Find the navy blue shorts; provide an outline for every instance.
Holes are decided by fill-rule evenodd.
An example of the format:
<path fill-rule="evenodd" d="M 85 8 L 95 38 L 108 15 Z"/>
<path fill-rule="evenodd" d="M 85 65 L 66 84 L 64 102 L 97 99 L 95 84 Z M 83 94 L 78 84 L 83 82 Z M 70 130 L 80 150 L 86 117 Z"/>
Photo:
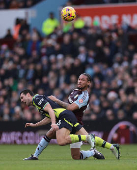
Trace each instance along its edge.
<path fill-rule="evenodd" d="M 69 131 L 74 134 L 82 128 L 83 126 L 77 122 L 77 120 L 73 112 L 68 110 L 63 111 L 62 114 L 61 112 L 57 121 L 57 125 L 59 126 L 59 129 L 64 128 L 69 129 L 67 130 L 71 130 Z"/>

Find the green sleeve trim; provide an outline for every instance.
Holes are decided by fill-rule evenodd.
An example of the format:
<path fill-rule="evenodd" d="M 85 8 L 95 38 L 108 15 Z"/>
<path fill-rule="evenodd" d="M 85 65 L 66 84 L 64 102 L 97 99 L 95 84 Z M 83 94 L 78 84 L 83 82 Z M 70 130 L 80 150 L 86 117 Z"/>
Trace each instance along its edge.
<path fill-rule="evenodd" d="M 43 106 L 43 110 L 45 108 L 48 103 L 49 105 L 49 102 L 48 102 Z"/>
<path fill-rule="evenodd" d="M 38 94 L 37 94 L 33 96 L 32 101 L 34 100 L 37 95 L 38 97 Z"/>

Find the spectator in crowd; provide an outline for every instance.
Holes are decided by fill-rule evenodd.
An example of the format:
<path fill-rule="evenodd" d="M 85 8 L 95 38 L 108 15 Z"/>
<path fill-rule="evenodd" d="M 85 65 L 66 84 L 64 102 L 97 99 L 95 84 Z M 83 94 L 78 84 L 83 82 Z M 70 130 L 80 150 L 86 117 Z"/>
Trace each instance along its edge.
<path fill-rule="evenodd" d="M 21 22 L 19 18 L 16 18 L 15 24 L 13 29 L 14 33 L 13 31 L 13 36 L 15 40 L 18 39 L 20 27 L 21 27 L 21 23 L 19 22 Z"/>
<path fill-rule="evenodd" d="M 26 19 L 22 19 L 21 22 L 21 26 L 19 30 L 19 34 L 22 38 L 26 36 L 29 31 L 29 24 L 28 24 Z"/>
<path fill-rule="evenodd" d="M 117 116 L 119 120 L 121 120 L 125 118 L 126 116 L 124 111 L 123 110 L 119 110 L 117 113 Z"/>
<path fill-rule="evenodd" d="M 33 4 L 33 0 L 27 0 L 26 3 L 26 7 L 28 8 L 32 6 L 33 6 L 34 2 Z"/>
<path fill-rule="evenodd" d="M 55 28 L 59 26 L 59 21 L 54 17 L 54 13 L 52 12 L 50 12 L 49 17 L 50 18 L 47 18 L 44 22 L 43 20 L 42 29 L 43 34 L 48 36 L 49 35 L 53 33 L 55 29 Z"/>
<path fill-rule="evenodd" d="M 137 111 L 133 113 L 133 117 L 131 117 L 135 120 L 137 120 Z"/>
<path fill-rule="evenodd" d="M 1 0 L 0 3 L 0 9 L 5 9 L 6 7 L 5 2 L 4 4 L 4 0 Z"/>
<path fill-rule="evenodd" d="M 9 7 L 11 9 L 15 9 L 19 8 L 19 5 L 17 0 L 12 0 Z"/>
<path fill-rule="evenodd" d="M 23 0 L 19 0 L 18 3 L 18 8 L 25 8 L 25 1 Z"/>
<path fill-rule="evenodd" d="M 115 119 L 115 117 L 113 111 L 114 110 L 108 109 L 106 112 L 106 116 L 107 120 L 111 120 L 110 121 Z"/>
<path fill-rule="evenodd" d="M 76 19 L 74 21 L 74 28 L 77 32 L 78 31 L 83 28 L 84 28 L 85 23 L 83 19 L 78 15 L 77 15 Z"/>
<path fill-rule="evenodd" d="M 12 120 L 15 121 L 22 119 L 23 119 L 24 116 L 22 111 L 21 110 L 20 106 L 16 106 L 14 109 L 14 113 L 12 117 Z"/>
<path fill-rule="evenodd" d="M 35 4 L 40 2 L 41 1 L 43 0 L 0 0 L 0 9 L 12 9 L 25 8 L 29 8 Z"/>
<path fill-rule="evenodd" d="M 31 56 L 38 55 L 39 55 L 40 51 L 40 43 L 41 43 L 37 34 L 33 34 L 31 38 L 28 42 L 27 47 L 27 52 L 28 56 L 30 56 L 33 55 Z"/>
<path fill-rule="evenodd" d="M 69 34 L 65 34 L 63 37 L 63 41 L 62 45 L 61 49 L 62 47 L 62 53 L 65 55 L 73 54 L 73 44 L 71 42 L 71 35 Z"/>
<path fill-rule="evenodd" d="M 8 29 L 6 35 L 5 34 L 4 39 L 13 39 L 13 37 L 10 29 Z"/>

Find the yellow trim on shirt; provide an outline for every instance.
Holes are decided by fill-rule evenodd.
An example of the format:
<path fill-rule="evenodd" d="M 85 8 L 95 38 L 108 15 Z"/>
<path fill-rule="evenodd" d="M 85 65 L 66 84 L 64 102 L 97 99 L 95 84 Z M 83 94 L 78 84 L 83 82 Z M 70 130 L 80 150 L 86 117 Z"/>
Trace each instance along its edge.
<path fill-rule="evenodd" d="M 57 109 L 53 109 L 55 114 L 58 119 L 60 114 L 61 113 L 67 109 L 61 108 L 55 108 Z"/>

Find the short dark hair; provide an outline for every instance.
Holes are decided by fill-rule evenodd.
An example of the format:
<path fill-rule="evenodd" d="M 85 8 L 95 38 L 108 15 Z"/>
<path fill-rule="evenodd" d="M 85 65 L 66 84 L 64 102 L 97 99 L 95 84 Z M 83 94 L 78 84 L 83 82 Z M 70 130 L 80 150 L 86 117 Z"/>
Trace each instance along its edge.
<path fill-rule="evenodd" d="M 81 74 L 87 76 L 88 81 L 90 81 L 91 83 L 92 79 L 90 75 L 86 73 L 83 73 Z"/>
<path fill-rule="evenodd" d="M 20 96 L 22 93 L 26 95 L 28 93 L 32 96 L 34 96 L 34 94 L 31 90 L 27 89 L 26 89 L 20 92 Z"/>

